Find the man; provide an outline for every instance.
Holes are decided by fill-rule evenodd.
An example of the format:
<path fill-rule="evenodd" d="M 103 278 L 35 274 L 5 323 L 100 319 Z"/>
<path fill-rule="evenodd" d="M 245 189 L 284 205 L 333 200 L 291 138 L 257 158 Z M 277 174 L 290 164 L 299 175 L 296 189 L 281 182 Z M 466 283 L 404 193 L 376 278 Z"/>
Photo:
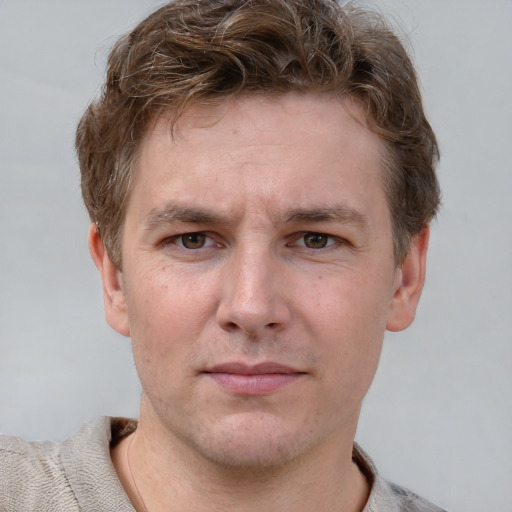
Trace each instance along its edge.
<path fill-rule="evenodd" d="M 178 0 L 159 9 L 118 42 L 111 54 L 104 91 L 85 113 L 76 132 L 83 196 L 91 218 L 89 247 L 102 278 L 107 322 L 118 332 L 132 339 L 134 357 L 143 390 L 139 421 L 102 418 L 62 444 L 27 443 L 10 437 L 1 441 L 2 510 L 225 511 L 379 511 L 441 510 L 412 493 L 382 480 L 368 456 L 353 442 L 361 404 L 375 374 L 385 330 L 405 330 L 413 320 L 424 282 L 429 226 L 439 204 L 439 190 L 434 170 L 438 154 L 435 138 L 423 112 L 414 70 L 401 44 L 381 19 L 354 7 L 340 7 L 330 0 Z"/>

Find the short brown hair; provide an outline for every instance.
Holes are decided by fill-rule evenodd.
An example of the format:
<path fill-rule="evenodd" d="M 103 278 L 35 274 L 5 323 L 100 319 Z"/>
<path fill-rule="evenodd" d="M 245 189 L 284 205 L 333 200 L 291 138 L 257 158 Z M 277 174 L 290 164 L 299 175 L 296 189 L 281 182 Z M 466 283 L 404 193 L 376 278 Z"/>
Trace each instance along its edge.
<path fill-rule="evenodd" d="M 347 95 L 357 99 L 365 111 L 369 128 L 386 141 L 387 153 L 384 164 L 384 180 L 393 229 L 395 260 L 399 265 L 407 254 L 411 238 L 425 228 L 436 213 L 439 203 L 439 187 L 435 172 L 438 156 L 438 148 L 434 134 L 424 114 L 416 73 L 403 45 L 381 16 L 358 8 L 352 3 L 341 7 L 333 0 L 178 0 L 161 7 L 118 41 L 109 57 L 106 81 L 101 95 L 89 106 L 78 125 L 76 143 L 82 178 L 82 195 L 92 221 L 96 223 L 112 262 L 121 269 L 121 238 L 134 158 L 150 123 L 165 111 L 174 123 L 184 111 L 193 104 L 217 104 L 240 94 L 278 95 L 293 91 Z"/>

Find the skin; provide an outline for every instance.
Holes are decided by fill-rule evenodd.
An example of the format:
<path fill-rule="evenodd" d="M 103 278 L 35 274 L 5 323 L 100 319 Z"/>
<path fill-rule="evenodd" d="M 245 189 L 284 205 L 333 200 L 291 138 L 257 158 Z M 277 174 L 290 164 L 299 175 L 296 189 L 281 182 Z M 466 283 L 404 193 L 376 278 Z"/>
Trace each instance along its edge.
<path fill-rule="evenodd" d="M 143 390 L 138 430 L 134 437 L 121 442 L 111 455 L 121 480 L 137 510 L 294 510 L 362 510 L 368 497 L 369 485 L 350 458 L 362 400 L 375 374 L 385 330 L 402 330 L 412 322 L 424 282 L 428 229 L 416 237 L 401 268 L 394 264 L 391 223 L 382 181 L 383 142 L 367 129 L 357 103 L 322 96 L 290 94 L 279 99 L 243 97 L 219 107 L 195 107 L 182 116 L 172 137 L 167 118 L 158 119 L 142 143 L 125 221 L 122 246 L 123 267 L 120 271 L 110 261 L 94 224 L 90 231 L 90 251 L 102 276 L 107 321 L 115 330 L 132 339 L 134 357 Z M 258 364 L 282 365 L 256 376 Z"/>

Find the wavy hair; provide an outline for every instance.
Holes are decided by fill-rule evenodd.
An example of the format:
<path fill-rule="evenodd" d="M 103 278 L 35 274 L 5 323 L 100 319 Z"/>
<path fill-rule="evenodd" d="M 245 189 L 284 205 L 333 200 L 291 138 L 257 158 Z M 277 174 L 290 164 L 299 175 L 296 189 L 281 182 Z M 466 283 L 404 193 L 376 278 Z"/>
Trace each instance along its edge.
<path fill-rule="evenodd" d="M 387 154 L 383 162 L 384 184 L 392 222 L 395 260 L 399 266 L 409 249 L 411 238 L 427 226 L 438 210 L 440 193 L 435 170 L 439 155 L 435 136 L 425 116 L 415 69 L 401 41 L 383 18 L 352 3 L 342 6 L 333 0 L 177 0 L 167 4 L 150 15 L 116 43 L 110 54 L 105 84 L 99 97 L 90 104 L 79 123 L 76 138 L 76 146 L 81 172 L 82 195 L 92 221 L 96 223 L 110 258 L 121 269 L 121 237 L 135 157 L 150 123 L 164 113 L 174 122 L 193 104 L 219 104 L 241 94 L 276 96 L 292 92 L 329 93 L 336 97 L 349 96 L 357 100 L 365 113 L 368 127 L 386 142 Z"/>

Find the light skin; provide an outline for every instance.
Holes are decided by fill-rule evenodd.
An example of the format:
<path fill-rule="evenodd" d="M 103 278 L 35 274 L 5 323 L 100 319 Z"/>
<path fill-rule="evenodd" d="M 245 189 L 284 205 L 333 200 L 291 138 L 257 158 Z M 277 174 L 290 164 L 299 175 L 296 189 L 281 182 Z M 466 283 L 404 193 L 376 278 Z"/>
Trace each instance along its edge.
<path fill-rule="evenodd" d="M 90 250 L 102 276 L 107 321 L 117 331 L 132 338 L 134 356 L 143 391 L 137 434 L 121 442 L 111 455 L 120 479 L 137 509 L 151 512 L 193 510 L 295 511 L 327 510 L 362 511 L 370 490 L 368 484 L 350 457 L 361 404 L 375 374 L 385 330 L 403 330 L 412 322 L 424 282 L 428 229 L 415 237 L 405 261 L 398 269 L 394 261 L 391 223 L 382 180 L 383 142 L 366 128 L 361 111 L 355 102 L 322 96 L 290 94 L 279 99 L 242 97 L 219 107 L 194 107 L 180 118 L 173 137 L 166 117 L 159 119 L 143 140 L 126 215 L 122 241 L 122 271 L 111 263 L 94 224 L 90 231 Z M 127 465 L 128 454 L 133 478 Z"/>

